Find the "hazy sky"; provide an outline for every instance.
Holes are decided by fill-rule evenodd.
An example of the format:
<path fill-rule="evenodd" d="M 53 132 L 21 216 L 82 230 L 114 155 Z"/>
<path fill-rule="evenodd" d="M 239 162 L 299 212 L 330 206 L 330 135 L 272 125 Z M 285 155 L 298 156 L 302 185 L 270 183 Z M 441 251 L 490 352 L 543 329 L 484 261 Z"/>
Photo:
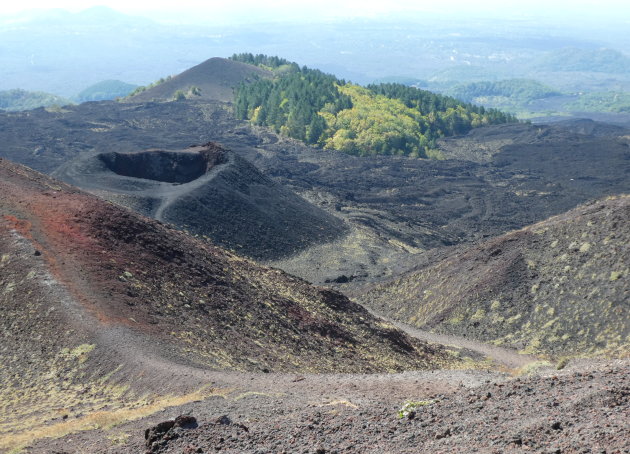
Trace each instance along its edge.
<path fill-rule="evenodd" d="M 599 17 L 603 16 L 630 21 L 630 2 L 626 0 L 602 0 L 598 1 L 576 0 L 513 0 L 432 0 L 428 1 L 408 0 L 321 0 L 310 2 L 301 2 L 293 0 L 235 0 L 229 1 L 173 0 L 151 0 L 147 1 L 119 0 L 86 1 L 76 0 L 23 0 L 18 2 L 0 2 L 0 14 L 15 13 L 25 9 L 46 8 L 60 8 L 76 11 L 97 5 L 105 5 L 120 11 L 166 19 L 170 17 L 182 19 L 200 17 L 218 20 L 234 20 L 240 17 L 251 20 L 257 16 L 267 19 L 271 17 L 279 19 L 311 19 L 357 17 L 373 17 L 404 12 L 427 12 L 450 13 L 455 11 L 508 16 L 538 16 L 563 14 L 570 16 Z"/>

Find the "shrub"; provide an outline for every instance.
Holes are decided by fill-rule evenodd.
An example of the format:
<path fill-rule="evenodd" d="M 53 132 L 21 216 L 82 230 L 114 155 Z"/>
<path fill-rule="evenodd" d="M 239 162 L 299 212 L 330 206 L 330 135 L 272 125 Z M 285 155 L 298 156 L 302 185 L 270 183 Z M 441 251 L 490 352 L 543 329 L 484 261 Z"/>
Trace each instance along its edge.
<path fill-rule="evenodd" d="M 418 409 L 422 407 L 431 405 L 435 402 L 432 400 L 427 400 L 423 401 L 409 401 L 405 402 L 398 412 L 398 418 L 403 419 L 401 418 L 414 419 Z"/>

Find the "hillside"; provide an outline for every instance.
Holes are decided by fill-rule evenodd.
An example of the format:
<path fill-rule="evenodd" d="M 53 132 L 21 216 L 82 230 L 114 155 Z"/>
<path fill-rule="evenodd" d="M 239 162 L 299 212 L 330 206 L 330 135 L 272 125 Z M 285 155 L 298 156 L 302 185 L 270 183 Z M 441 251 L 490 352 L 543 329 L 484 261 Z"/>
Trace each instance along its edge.
<path fill-rule="evenodd" d="M 97 417 L 126 418 L 131 414 L 156 411 L 170 399 L 207 383 L 202 371 L 369 372 L 432 368 L 453 362 L 443 349 L 414 340 L 334 291 L 319 289 L 275 269 L 266 268 L 99 199 L 29 169 L 0 160 L 0 265 L 1 269 L 0 322 L 4 345 L 0 352 L 0 420 L 1 448 L 20 443 L 20 432 L 28 431 L 27 438 L 48 433 L 45 424 L 62 424 L 70 413 L 73 427 L 91 426 Z"/>
<path fill-rule="evenodd" d="M 457 65 L 437 71 L 428 80 L 429 84 L 446 85 L 450 85 L 456 83 L 472 83 L 482 81 L 492 81 L 497 79 L 496 73 L 491 69 L 478 65 Z"/>
<path fill-rule="evenodd" d="M 21 111 L 33 109 L 41 107 L 58 106 L 62 106 L 72 104 L 70 100 L 53 94 L 37 91 L 29 91 L 18 89 L 12 89 L 14 90 L 0 91 L 0 111 Z"/>
<path fill-rule="evenodd" d="M 537 81 L 528 79 L 508 79 L 510 80 L 492 81 L 484 81 L 461 85 L 455 87 L 449 91 L 449 95 L 468 102 L 474 102 L 475 98 L 493 96 L 513 98 L 517 101 L 524 102 L 531 100 L 559 94 L 559 92 Z"/>
<path fill-rule="evenodd" d="M 530 104 L 538 100 L 542 100 L 561 95 L 559 91 L 552 88 L 535 80 L 527 79 L 510 79 L 498 81 L 483 81 L 466 84 L 460 84 L 446 91 L 449 95 L 461 100 L 488 107 L 503 109 L 511 112 L 521 109 L 526 110 Z"/>
<path fill-rule="evenodd" d="M 183 96 L 207 100 L 232 101 L 234 97 L 234 89 L 242 83 L 271 77 L 271 73 L 258 67 L 222 58 L 211 58 L 179 74 L 145 89 L 141 88 L 133 92 L 126 100 L 136 102 L 159 101 L 169 101 Z"/>
<path fill-rule="evenodd" d="M 597 92 L 593 93 L 586 93 L 581 95 L 575 100 L 568 104 L 567 108 L 574 111 L 583 112 L 609 112 L 630 113 L 630 93 L 624 92 Z"/>
<path fill-rule="evenodd" d="M 279 67 L 274 80 L 264 79 L 238 85 L 235 97 L 235 113 L 238 119 L 249 120 L 255 124 L 273 128 L 275 132 L 304 142 L 314 146 L 361 156 L 383 154 L 419 157 L 434 157 L 435 140 L 441 137 L 463 134 L 476 127 L 492 124 L 512 123 L 516 121 L 515 117 L 492 109 L 486 109 L 451 98 L 399 84 L 385 84 L 363 87 L 349 83 L 321 71 L 286 63 Z M 280 62 L 287 61 L 258 54 L 258 60 L 266 61 L 274 58 Z M 257 62 L 256 58 L 250 55 L 245 61 Z"/>
<path fill-rule="evenodd" d="M 582 91 L 570 93 L 563 93 L 533 79 L 511 79 L 493 82 L 487 81 L 456 85 L 445 90 L 445 93 L 458 99 L 491 108 L 495 108 L 515 113 L 521 118 L 525 118 L 548 117 L 554 113 L 568 117 L 584 117 L 594 119 L 598 117 L 596 113 L 600 112 L 621 114 L 630 112 L 630 95 L 617 87 L 608 91 Z M 618 115 L 616 121 L 623 121 L 623 115 Z M 616 118 L 611 115 L 611 119 Z M 542 120 L 538 118 L 534 121 Z"/>
<path fill-rule="evenodd" d="M 89 86 L 76 95 L 76 101 L 81 102 L 94 101 L 111 100 L 129 95 L 133 91 L 139 86 L 127 83 L 117 80 L 105 80 Z"/>
<path fill-rule="evenodd" d="M 467 383 L 447 392 L 443 387 L 450 377 L 435 373 L 399 381 L 399 387 L 391 386 L 387 377 L 377 377 L 371 382 L 356 376 L 347 381 L 337 376 L 330 386 L 335 393 L 347 396 L 349 400 L 320 405 L 308 405 L 303 399 L 283 397 L 250 399 L 241 405 L 228 399 L 213 399 L 168 410 L 165 415 L 118 427 L 102 434 L 112 437 L 111 442 L 81 433 L 58 441 L 40 442 L 32 452 L 48 453 L 52 449 L 79 450 L 109 454 L 136 454 L 144 451 L 159 454 L 179 454 L 189 452 L 221 452 L 249 454 L 272 452 L 328 453 L 341 452 L 350 454 L 377 453 L 417 454 L 491 452 L 579 453 L 584 451 L 622 453 L 626 450 L 630 426 L 628 389 L 630 378 L 628 363 L 617 362 L 554 372 L 548 375 L 523 377 L 511 380 L 491 375 L 474 384 Z M 158 425 L 181 414 L 192 414 L 197 418 L 198 426 L 171 429 L 151 443 L 142 436 L 147 428 L 155 434 Z M 411 417 L 400 418 L 396 415 L 405 401 L 398 397 L 401 387 L 409 384 L 408 393 L 421 399 Z M 368 404 L 358 395 L 379 393 L 385 383 L 393 398 L 382 397 Z M 303 388 L 310 398 L 313 392 Z M 121 433 L 129 436 L 121 442 Z M 358 386 L 358 394 L 351 391 Z"/>
<path fill-rule="evenodd" d="M 630 70 L 630 58 L 617 50 L 608 48 L 590 49 L 585 49 L 569 47 L 552 52 L 541 58 L 538 64 L 538 68 L 546 71 L 567 72 L 590 72 L 616 74 L 627 74 Z"/>
<path fill-rule="evenodd" d="M 438 253 L 424 265 L 388 283 L 377 286 L 357 299 L 363 303 L 398 320 L 444 333 L 455 333 L 533 353 L 546 354 L 551 356 L 612 355 L 627 356 L 630 352 L 630 315 L 628 306 L 630 249 L 630 196 L 620 196 L 589 203 L 559 216 L 481 243 L 475 246 L 459 247 Z"/>
<path fill-rule="evenodd" d="M 398 332 L 376 323 L 365 311 L 336 292 L 315 289 L 305 282 L 273 269 L 263 268 L 249 261 L 75 189 L 65 184 L 2 160 L 2 199 L 5 240 L 11 237 L 25 248 L 33 247 L 40 251 L 29 257 L 19 256 L 20 260 L 39 261 L 71 296 L 80 300 L 99 319 L 126 326 L 146 335 L 164 335 L 163 341 L 176 350 L 184 338 L 187 352 L 187 361 L 214 367 L 241 369 L 375 370 L 399 367 L 402 359 L 423 364 L 424 358 L 414 357 L 417 348 Z M 11 305 L 28 290 L 16 282 L 5 281 L 5 295 L 12 292 Z M 345 338 L 345 345 L 354 344 L 356 358 L 351 354 L 342 362 L 335 362 L 333 350 L 345 351 L 346 347 L 338 343 Z M 10 244 L 5 242 L 5 270 L 14 256 Z M 380 359 L 374 357 L 380 351 L 387 354 Z M 391 341 L 384 341 L 383 335 L 391 335 Z M 321 348 L 330 350 L 325 356 Z M 354 325 L 361 316 L 363 321 Z"/>
<path fill-rule="evenodd" d="M 259 260 L 271 260 L 292 255 L 321 243 L 329 242 L 347 233 L 347 228 L 341 220 L 308 202 L 265 176 L 244 159 L 214 143 L 180 150 L 151 150 L 128 153 L 113 152 L 84 155 L 65 164 L 54 173 L 56 177 L 145 215 L 172 224 L 193 234 L 211 238 L 214 243 Z"/>

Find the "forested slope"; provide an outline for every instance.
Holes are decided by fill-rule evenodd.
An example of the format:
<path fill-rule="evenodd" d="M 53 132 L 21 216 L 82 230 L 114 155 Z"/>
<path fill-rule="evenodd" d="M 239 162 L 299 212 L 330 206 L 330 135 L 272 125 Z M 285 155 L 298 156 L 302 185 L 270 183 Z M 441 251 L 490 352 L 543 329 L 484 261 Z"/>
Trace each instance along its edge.
<path fill-rule="evenodd" d="M 71 104 L 71 101 L 62 97 L 48 93 L 36 91 L 28 91 L 20 89 L 11 89 L 13 90 L 0 91 L 0 111 L 4 110 L 9 111 L 20 111 L 33 109 L 41 107 L 60 106 Z"/>
<path fill-rule="evenodd" d="M 462 102 L 455 99 L 399 84 L 383 84 L 364 87 L 352 84 L 328 74 L 292 63 L 280 58 L 248 54 L 241 54 L 231 57 L 238 61 L 261 66 L 274 71 L 276 77 L 241 84 L 236 91 L 235 100 L 237 118 L 251 120 L 254 124 L 272 127 L 276 132 L 327 149 L 333 149 L 357 155 L 394 154 L 422 157 L 434 155 L 435 140 L 441 137 L 464 134 L 473 128 L 486 125 L 513 122 L 517 119 L 512 115 Z"/>

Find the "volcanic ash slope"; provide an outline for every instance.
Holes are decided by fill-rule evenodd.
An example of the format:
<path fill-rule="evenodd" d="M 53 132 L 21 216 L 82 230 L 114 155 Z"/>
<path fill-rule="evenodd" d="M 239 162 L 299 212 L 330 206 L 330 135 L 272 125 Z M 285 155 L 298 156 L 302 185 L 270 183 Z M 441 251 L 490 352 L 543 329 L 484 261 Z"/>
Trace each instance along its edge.
<path fill-rule="evenodd" d="M 416 341 L 391 326 L 372 317 L 365 309 L 338 293 L 316 288 L 281 271 L 264 267 L 31 170 L 0 159 L 0 332 L 3 339 L 0 355 L 0 449 L 20 446 L 32 439 L 63 434 L 100 424 L 93 418 L 108 419 L 107 424 L 157 411 L 205 382 L 203 371 L 365 372 L 433 368 L 453 361 L 443 349 Z M 182 401 L 204 398 L 204 394 L 195 393 L 182 396 Z"/>
<path fill-rule="evenodd" d="M 214 243 L 259 260 L 272 260 L 292 255 L 318 244 L 327 243 L 344 235 L 348 230 L 343 221 L 310 203 L 262 174 L 249 162 L 217 144 L 212 142 L 180 150 L 148 150 L 129 153 L 111 152 L 83 155 L 67 163 L 55 172 L 55 176 L 69 183 L 159 220 L 171 223 L 194 234 L 208 236 Z"/>
<path fill-rule="evenodd" d="M 234 96 L 234 89 L 242 83 L 260 78 L 270 78 L 274 75 L 269 71 L 255 66 L 223 58 L 213 57 L 179 74 L 128 98 L 124 101 L 136 102 L 161 101 L 173 100 L 178 92 L 195 98 L 225 101 L 232 101 Z"/>
<path fill-rule="evenodd" d="M 388 283 L 376 287 L 359 297 L 359 301 L 398 320 L 440 332 L 463 335 L 521 349 L 528 353 L 547 354 L 553 356 L 587 356 L 600 355 L 627 356 L 630 351 L 630 307 L 629 303 L 630 275 L 630 196 L 624 195 L 592 202 L 550 219 L 473 246 L 461 246 L 453 249 L 436 263 L 431 263 Z"/>

